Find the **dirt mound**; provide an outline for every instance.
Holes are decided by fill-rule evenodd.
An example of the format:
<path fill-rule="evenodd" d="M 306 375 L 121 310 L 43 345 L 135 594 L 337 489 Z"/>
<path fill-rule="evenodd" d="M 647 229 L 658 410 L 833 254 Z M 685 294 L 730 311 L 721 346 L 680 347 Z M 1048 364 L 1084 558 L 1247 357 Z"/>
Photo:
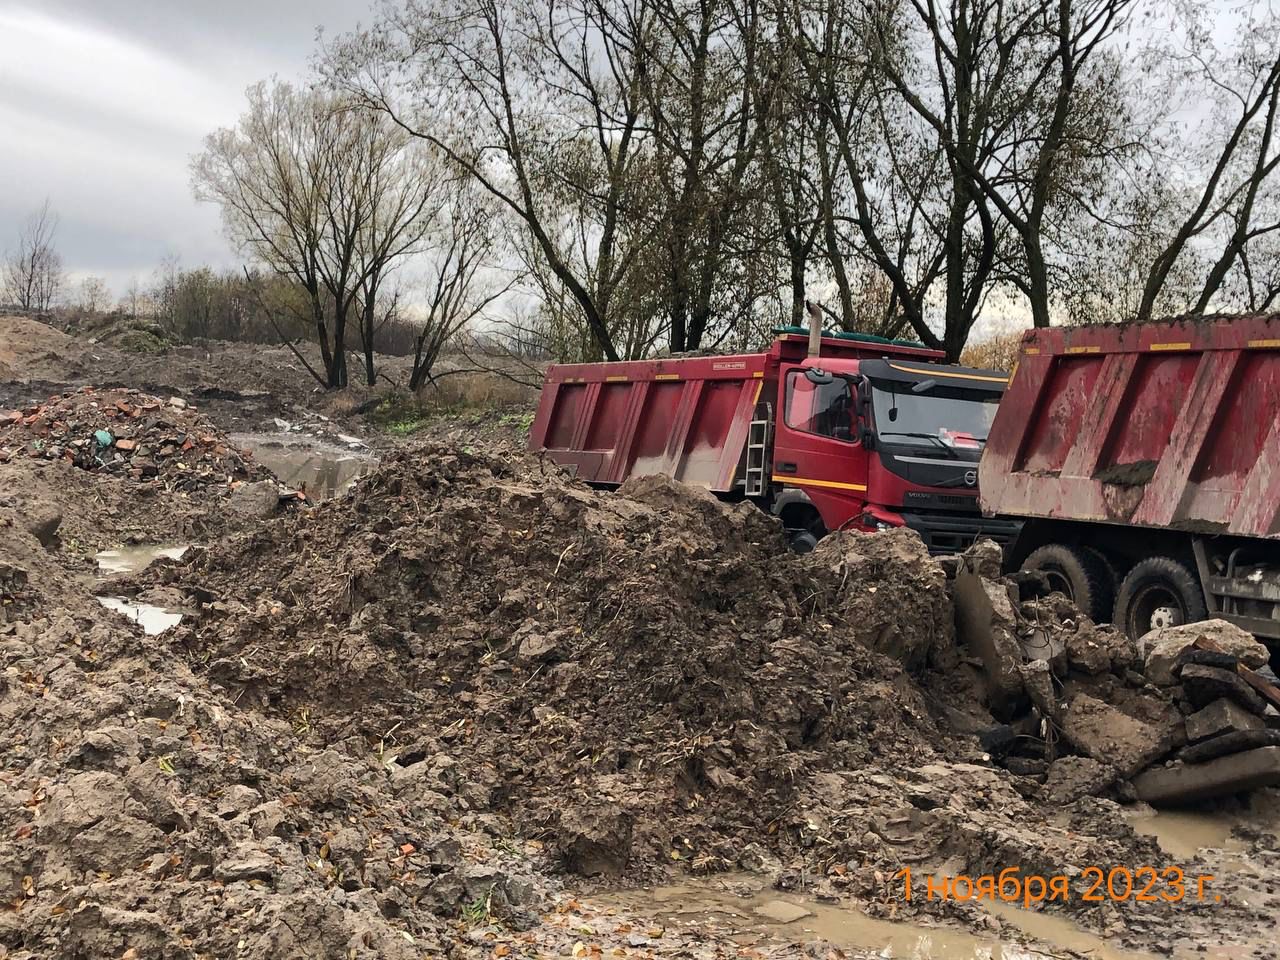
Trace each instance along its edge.
<path fill-rule="evenodd" d="M 941 913 L 988 926 L 994 921 L 973 903 L 905 900 L 898 870 L 974 876 L 1018 865 L 1024 874 L 1078 874 L 1086 866 L 1161 864 L 1161 853 L 1124 823 L 1119 807 L 1091 782 L 1071 802 L 1045 799 L 1069 779 L 1097 781 L 1103 763 L 1081 755 L 1019 768 L 988 746 L 988 732 L 1002 729 L 971 692 L 944 691 L 933 681 L 979 670 L 982 659 L 954 642 L 953 582 L 910 531 L 834 535 L 805 557 L 790 554 L 770 517 L 655 477 L 612 493 L 595 492 L 530 456 L 464 454 L 447 445 L 425 445 L 391 456 L 344 497 L 281 517 L 119 585 L 122 592 L 163 586 L 185 599 L 188 620 L 156 638 L 106 616 L 21 514 L 0 504 L 0 563 L 15 556 L 31 571 L 0 630 L 0 733 L 10 745 L 0 771 L 0 888 L 13 910 L 0 915 L 0 947 L 19 957 L 361 956 L 501 955 L 533 945 L 549 955 L 570 953 L 579 935 L 566 902 L 521 939 L 556 897 L 542 866 L 635 881 L 670 868 L 762 871 L 781 887 L 846 898 L 883 917 Z M 1220 943 L 1261 921 L 1258 911 L 1234 897 L 1210 910 L 1186 911 L 1173 904 L 1063 904 L 1096 929 L 1153 940 L 1174 930 Z M 1082 669 L 1088 698 L 1118 704 L 1129 655 L 1065 624 L 1055 598 L 1017 605 L 1010 636 L 1047 628 Z M 680 950 L 663 934 L 618 923 L 624 946 Z"/>
<path fill-rule="evenodd" d="M 542 842 L 562 868 L 583 873 L 641 877 L 673 863 L 700 869 L 818 867 L 832 889 L 885 905 L 888 878 L 904 863 L 959 863 L 969 870 L 1022 862 L 1048 871 L 1069 864 L 1136 862 L 1156 855 L 1127 829 L 1045 830 L 1039 780 L 992 768 L 984 748 L 924 691 L 917 673 L 958 660 L 947 576 L 910 531 L 832 536 L 807 556 L 789 554 L 775 522 L 747 504 L 731 505 L 656 476 L 630 482 L 614 494 L 593 491 L 531 458 L 470 455 L 430 444 L 390 457 L 348 495 L 197 555 L 152 576 L 184 590 L 201 612 L 173 635 L 197 667 L 244 706 L 290 721 L 309 742 L 382 755 L 402 782 L 418 782 L 444 806 L 510 816 L 522 835 Z"/>
<path fill-rule="evenodd" d="M 528 458 L 493 459 L 430 446 L 393 456 L 345 497 L 240 538 L 159 574 L 203 603 L 199 617 L 174 638 L 241 702 L 305 724 L 317 742 L 343 741 L 350 750 L 382 749 L 408 771 L 448 756 L 476 788 L 479 805 L 517 814 L 529 835 L 552 840 L 572 867 L 613 871 L 680 858 L 709 863 L 735 862 L 744 837 L 763 833 L 793 802 L 797 781 L 812 769 L 927 759 L 940 739 L 900 662 L 868 648 L 878 644 L 908 660 L 948 637 L 944 580 L 915 538 L 844 536 L 808 558 L 788 553 L 777 524 L 750 505 L 726 506 L 708 494 L 652 477 L 629 483 L 616 494 L 599 494 Z M 883 553 L 894 544 L 920 564 L 923 576 L 909 587 Z"/>
<path fill-rule="evenodd" d="M 112 474 L 183 491 L 271 478 L 270 472 L 253 462 L 250 453 L 234 449 L 229 439 L 195 409 L 179 398 L 162 399 L 132 390 L 98 390 L 87 388 L 53 397 L 45 403 L 24 410 L 0 411 L 0 462 L 19 457 L 67 461 L 83 469 Z"/>
<path fill-rule="evenodd" d="M 517 928 L 531 924 L 541 900 L 522 855 L 497 852 L 498 824 L 447 824 L 421 795 L 420 785 L 398 782 L 373 760 L 308 749 L 285 723 L 238 711 L 160 650 L 137 637 L 122 651 L 119 636 L 87 619 L 56 617 L 0 629 L 5 760 L 0 776 L 0 886 L 7 909 L 0 911 L 0 953 L 10 957 L 72 958 L 123 957 L 414 957 L 444 951 L 455 936 L 447 921 L 473 902 Z"/>

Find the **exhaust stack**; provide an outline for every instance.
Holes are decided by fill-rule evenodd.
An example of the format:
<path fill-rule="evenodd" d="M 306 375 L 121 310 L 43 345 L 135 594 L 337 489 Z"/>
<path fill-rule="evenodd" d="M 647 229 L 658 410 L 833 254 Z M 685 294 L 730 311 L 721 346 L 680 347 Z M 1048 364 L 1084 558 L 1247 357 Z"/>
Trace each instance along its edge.
<path fill-rule="evenodd" d="M 808 358 L 813 359 L 819 357 L 822 332 L 822 318 L 821 311 L 813 301 L 806 301 L 806 308 L 809 315 L 809 327 Z"/>

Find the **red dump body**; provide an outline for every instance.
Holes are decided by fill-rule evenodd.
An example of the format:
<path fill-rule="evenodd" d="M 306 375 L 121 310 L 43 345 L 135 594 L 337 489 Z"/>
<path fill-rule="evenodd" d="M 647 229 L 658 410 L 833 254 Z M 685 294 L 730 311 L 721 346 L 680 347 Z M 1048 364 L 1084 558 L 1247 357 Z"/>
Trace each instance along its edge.
<path fill-rule="evenodd" d="M 632 475 L 661 474 L 724 494 L 733 490 L 753 413 L 767 383 L 775 390 L 781 365 L 803 363 L 808 341 L 801 335 L 780 336 L 767 352 L 725 356 L 685 357 L 625 362 L 553 365 L 548 369 L 530 437 L 530 449 L 545 449 L 559 463 L 576 466 L 578 476 L 594 483 L 619 484 Z M 821 345 L 822 362 L 889 356 L 937 363 L 944 355 L 938 350 L 823 338 Z"/>
<path fill-rule="evenodd" d="M 985 514 L 1092 522 L 1261 538 L 1280 538 L 1280 316 L 1120 327 L 1108 326 L 1034 330 L 1025 334 L 1016 371 L 1000 405 L 980 464 L 980 490 Z"/>

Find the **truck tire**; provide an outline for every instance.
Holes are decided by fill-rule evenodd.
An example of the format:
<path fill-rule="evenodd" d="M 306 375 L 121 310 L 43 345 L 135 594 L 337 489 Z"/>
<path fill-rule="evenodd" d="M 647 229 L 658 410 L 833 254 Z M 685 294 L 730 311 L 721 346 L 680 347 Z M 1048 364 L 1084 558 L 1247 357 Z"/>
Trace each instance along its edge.
<path fill-rule="evenodd" d="M 808 553 L 815 549 L 819 539 L 812 531 L 805 529 L 787 530 L 788 543 L 793 553 Z"/>
<path fill-rule="evenodd" d="M 1170 557 L 1161 556 L 1139 561 L 1123 580 L 1116 600 L 1113 622 L 1134 641 L 1154 628 L 1202 621 L 1208 616 L 1202 588 L 1198 578 L 1186 565 Z"/>
<path fill-rule="evenodd" d="M 1023 563 L 1023 569 L 1042 572 L 1048 578 L 1051 589 L 1062 593 L 1072 600 L 1085 616 L 1096 622 L 1105 622 L 1111 617 L 1115 598 L 1114 574 L 1101 554 L 1089 548 L 1059 544 L 1048 544 L 1032 552 Z"/>

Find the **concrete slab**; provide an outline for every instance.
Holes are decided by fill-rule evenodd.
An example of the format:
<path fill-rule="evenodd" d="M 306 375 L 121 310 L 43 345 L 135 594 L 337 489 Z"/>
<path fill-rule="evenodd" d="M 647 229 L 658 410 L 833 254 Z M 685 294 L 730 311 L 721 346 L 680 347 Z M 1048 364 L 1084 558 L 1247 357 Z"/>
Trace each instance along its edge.
<path fill-rule="evenodd" d="M 1255 715 L 1262 715 L 1265 711 L 1266 703 L 1238 673 L 1214 667 L 1188 663 L 1182 668 L 1180 678 L 1188 701 L 1198 708 L 1202 708 L 1219 699 L 1228 698 Z"/>
<path fill-rule="evenodd" d="M 1221 698 L 1186 718 L 1187 739 L 1192 744 L 1228 733 L 1262 729 L 1265 723 L 1263 718 L 1246 710 L 1228 698 Z"/>
<path fill-rule="evenodd" d="M 1170 752 L 1181 735 L 1180 723 L 1173 721 L 1166 724 L 1152 724 L 1135 718 L 1106 703 L 1084 694 L 1076 694 L 1068 704 L 1060 719 L 1063 737 L 1087 756 L 1115 767 L 1121 777 L 1127 778 Z"/>
<path fill-rule="evenodd" d="M 1132 780 L 1138 798 L 1155 806 L 1177 806 L 1263 787 L 1280 785 L 1280 746 L 1268 746 L 1222 757 L 1202 764 L 1184 764 L 1147 770 Z"/>

